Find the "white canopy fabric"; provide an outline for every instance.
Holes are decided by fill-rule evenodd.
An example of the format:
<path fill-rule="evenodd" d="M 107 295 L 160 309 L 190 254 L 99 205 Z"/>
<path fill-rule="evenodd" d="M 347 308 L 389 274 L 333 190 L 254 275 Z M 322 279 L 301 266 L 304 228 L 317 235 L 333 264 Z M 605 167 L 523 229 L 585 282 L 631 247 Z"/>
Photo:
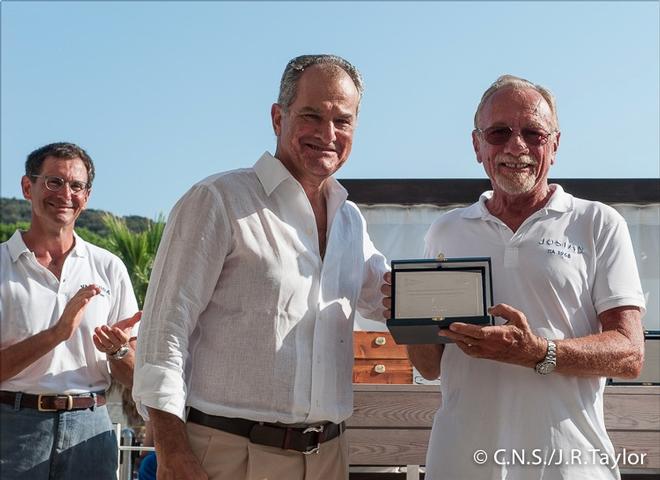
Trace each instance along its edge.
<path fill-rule="evenodd" d="M 424 247 L 423 238 L 430 224 L 441 214 L 454 208 L 466 205 L 455 205 L 444 207 L 432 205 L 414 205 L 408 206 L 379 204 L 381 205 L 358 205 L 367 221 L 369 233 L 375 245 L 389 260 L 423 258 Z M 611 204 L 626 219 L 632 239 L 641 280 L 647 303 L 647 312 L 643 320 L 646 330 L 660 330 L 660 203 L 647 205 L 627 204 Z M 365 319 L 357 314 L 355 330 L 387 331 L 385 324 Z"/>

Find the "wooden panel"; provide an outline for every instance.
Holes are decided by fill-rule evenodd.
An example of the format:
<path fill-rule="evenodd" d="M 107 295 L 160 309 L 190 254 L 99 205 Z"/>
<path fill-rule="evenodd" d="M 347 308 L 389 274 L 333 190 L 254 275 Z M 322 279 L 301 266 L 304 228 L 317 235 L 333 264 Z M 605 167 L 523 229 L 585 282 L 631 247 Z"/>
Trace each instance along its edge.
<path fill-rule="evenodd" d="M 356 359 L 353 370 L 353 383 L 360 383 L 402 384 L 412 384 L 412 365 L 406 360 L 396 360 L 374 359 L 368 360 Z M 380 373 L 379 369 L 385 370 Z"/>
<path fill-rule="evenodd" d="M 431 430 L 369 429 L 350 429 L 346 431 L 349 443 L 349 464 L 354 465 L 425 465 L 426 450 Z"/>
<path fill-rule="evenodd" d="M 417 384 L 399 385 L 381 385 L 359 384 L 354 384 L 353 389 L 356 394 L 360 392 L 378 392 L 384 394 L 392 392 L 410 392 L 416 395 L 423 395 L 427 393 L 435 394 L 440 392 L 440 386 L 438 385 Z M 658 392 L 660 394 L 660 386 Z"/>
<path fill-rule="evenodd" d="M 384 332 L 378 332 L 356 331 L 354 334 L 354 357 L 357 359 L 380 358 L 385 359 L 408 359 L 405 346 L 396 344 L 393 339 L 390 333 Z M 375 342 L 378 337 L 383 339 L 385 343 L 381 345 Z"/>
<path fill-rule="evenodd" d="M 378 385 L 354 384 L 355 404 L 354 415 L 347 420 L 350 449 L 350 463 L 354 465 L 393 465 L 424 464 L 427 445 L 434 414 L 442 401 L 438 385 Z M 608 432 L 617 452 L 627 454 L 619 460 L 619 467 L 625 471 L 647 472 L 651 469 L 660 470 L 660 386 L 609 386 L 605 388 L 604 409 Z M 646 454 L 643 463 L 639 462 L 641 454 Z"/>
<path fill-rule="evenodd" d="M 636 454 L 637 458 L 642 454 L 646 454 L 643 464 L 633 465 L 630 461 L 626 462 L 623 455 L 618 462 L 620 469 L 660 469 L 660 431 L 647 432 L 637 431 L 630 432 L 622 431 L 608 431 L 609 435 L 615 447 L 616 452 L 621 453 L 625 447 L 627 459 L 634 460 Z"/>
<path fill-rule="evenodd" d="M 604 395 L 604 402 L 605 422 L 607 430 L 645 430 L 650 431 L 660 429 L 660 398 L 656 395 L 642 395 L 620 394 L 612 393 Z"/>
<path fill-rule="evenodd" d="M 605 396 L 612 394 L 653 395 L 660 396 L 660 386 L 605 386 Z"/>
<path fill-rule="evenodd" d="M 407 392 L 354 392 L 354 414 L 347 421 L 347 425 L 352 428 L 359 427 L 415 428 L 430 428 L 435 414 L 441 403 L 440 393 L 429 393 L 418 395 L 412 395 Z"/>
<path fill-rule="evenodd" d="M 347 433 L 349 442 L 349 456 L 351 465 L 407 465 L 411 464 L 424 465 L 427 445 L 430 437 L 430 430 L 422 429 L 412 430 L 390 429 L 348 429 Z M 622 469 L 660 469 L 660 432 L 611 432 L 610 436 L 615 446 L 616 453 L 621 454 L 618 465 Z M 643 462 L 640 462 L 644 453 Z"/>
<path fill-rule="evenodd" d="M 388 387 L 361 385 L 354 385 L 355 397 L 355 411 L 350 421 L 356 426 L 376 426 L 417 427 L 430 426 L 435 410 L 441 406 L 441 396 L 438 386 L 405 385 Z M 604 401 L 605 411 L 605 424 L 608 430 L 660 430 L 660 387 L 606 387 Z"/>

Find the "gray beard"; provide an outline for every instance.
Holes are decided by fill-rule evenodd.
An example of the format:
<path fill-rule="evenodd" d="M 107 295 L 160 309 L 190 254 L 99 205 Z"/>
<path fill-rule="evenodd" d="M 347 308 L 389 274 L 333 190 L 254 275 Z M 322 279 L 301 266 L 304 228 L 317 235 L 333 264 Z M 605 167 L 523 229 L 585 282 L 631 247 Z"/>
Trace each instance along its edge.
<path fill-rule="evenodd" d="M 494 177 L 491 181 L 498 186 L 502 190 L 508 194 L 513 195 L 523 194 L 529 192 L 533 187 L 536 181 L 536 176 L 528 171 L 522 172 L 520 174 L 506 175 L 500 175 L 497 168 L 494 170 Z M 500 153 L 495 157 L 496 165 L 499 165 L 502 161 L 513 163 L 523 161 L 531 166 L 535 166 L 539 163 L 534 158 L 528 155 L 521 155 L 519 158 L 512 155 Z"/>

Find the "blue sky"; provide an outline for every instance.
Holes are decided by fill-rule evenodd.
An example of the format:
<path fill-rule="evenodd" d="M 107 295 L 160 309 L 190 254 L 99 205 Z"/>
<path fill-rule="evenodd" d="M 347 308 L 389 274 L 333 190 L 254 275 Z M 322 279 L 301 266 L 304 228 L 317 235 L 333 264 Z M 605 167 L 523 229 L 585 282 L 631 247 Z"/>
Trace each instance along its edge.
<path fill-rule="evenodd" d="M 269 113 L 285 63 L 291 58 L 304 53 L 337 53 L 361 69 L 367 84 L 351 159 L 338 174 L 338 178 L 481 178 L 485 175 L 474 159 L 470 138 L 474 110 L 482 93 L 499 74 L 513 73 L 549 87 L 557 97 L 562 138 L 557 161 L 550 175 L 556 178 L 630 178 L 659 176 L 659 67 L 659 2 L 100 2 L 6 2 L 1 2 L 1 194 L 6 197 L 21 197 L 19 183 L 27 153 L 52 141 L 70 140 L 86 148 L 96 162 L 97 176 L 89 206 L 123 215 L 135 214 L 153 217 L 160 212 L 168 213 L 175 202 L 193 183 L 213 173 L 252 165 L 264 150 L 275 151 Z"/>

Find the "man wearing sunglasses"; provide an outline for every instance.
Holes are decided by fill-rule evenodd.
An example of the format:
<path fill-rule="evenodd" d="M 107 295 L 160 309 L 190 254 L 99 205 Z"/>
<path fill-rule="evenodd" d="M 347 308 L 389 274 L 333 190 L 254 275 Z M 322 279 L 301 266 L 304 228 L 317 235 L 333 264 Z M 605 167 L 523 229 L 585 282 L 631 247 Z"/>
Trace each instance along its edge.
<path fill-rule="evenodd" d="M 497 318 L 496 325 L 483 327 L 458 323 L 439 333 L 455 343 L 409 347 L 410 359 L 426 378 L 441 378 L 443 405 L 435 417 L 427 458 L 427 480 L 496 479 L 612 479 L 620 478 L 603 420 L 603 394 L 606 377 L 636 377 L 643 363 L 643 330 L 641 320 L 645 304 L 629 234 L 624 220 L 612 207 L 573 197 L 557 184 L 548 184 L 548 173 L 556 157 L 560 136 L 554 97 L 547 89 L 520 78 L 507 75 L 499 78 L 484 94 L 475 115 L 472 139 L 477 161 L 483 165 L 493 187 L 475 204 L 443 214 L 430 228 L 426 236 L 426 256 L 433 257 L 441 253 L 448 257 L 490 257 L 492 261 L 494 304 L 489 313 Z"/>
<path fill-rule="evenodd" d="M 126 268 L 120 260 L 109 252 L 84 241 L 74 233 L 75 221 L 86 206 L 94 177 L 94 167 L 91 157 L 81 148 L 71 143 L 55 143 L 37 149 L 27 157 L 25 174 L 21 181 L 24 197 L 31 202 L 31 222 L 28 231 L 16 231 L 10 239 L 0 245 L 0 291 L 2 299 L 0 315 L 0 471 L 3 478 L 39 480 L 57 478 L 76 478 L 115 479 L 117 464 L 117 441 L 106 408 L 105 390 L 110 386 L 111 375 L 126 386 L 131 387 L 135 345 L 130 344 L 132 326 L 140 319 L 137 304 Z"/>

